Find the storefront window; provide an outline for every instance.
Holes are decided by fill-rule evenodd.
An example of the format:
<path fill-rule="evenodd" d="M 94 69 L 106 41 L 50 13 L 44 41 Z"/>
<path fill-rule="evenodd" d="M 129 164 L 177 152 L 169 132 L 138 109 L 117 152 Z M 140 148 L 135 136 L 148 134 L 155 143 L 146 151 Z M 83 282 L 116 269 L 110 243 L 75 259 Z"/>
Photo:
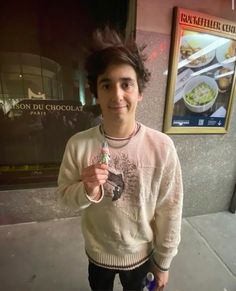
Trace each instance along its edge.
<path fill-rule="evenodd" d="M 84 48 L 87 43 L 88 37 L 95 28 L 107 25 L 114 27 L 124 34 L 127 29 L 128 15 L 136 12 L 130 10 L 130 1 L 122 0 L 84 1 L 80 0 L 74 1 L 48 1 L 44 0 L 30 1 L 22 0 L 21 2 L 14 0 L 10 3 L 6 1 L 1 5 L 0 18 L 0 36 L 1 40 L 0 57 L 0 132 L 1 136 L 0 145 L 0 184 L 2 188 L 17 187 L 22 184 L 43 183 L 56 182 L 59 167 L 67 140 L 70 136 L 79 131 L 84 130 L 99 123 L 101 118 L 99 108 L 95 105 L 96 101 L 89 91 L 83 66 L 84 58 Z"/>

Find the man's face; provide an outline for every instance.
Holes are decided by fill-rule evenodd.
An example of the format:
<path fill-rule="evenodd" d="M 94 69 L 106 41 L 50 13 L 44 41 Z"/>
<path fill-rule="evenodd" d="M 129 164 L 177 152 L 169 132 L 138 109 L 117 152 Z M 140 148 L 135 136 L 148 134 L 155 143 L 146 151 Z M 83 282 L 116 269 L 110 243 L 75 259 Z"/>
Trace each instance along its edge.
<path fill-rule="evenodd" d="M 110 65 L 104 73 L 98 76 L 97 83 L 97 102 L 100 106 L 102 111 L 104 122 L 105 123 L 116 121 L 125 122 L 128 126 L 129 122 L 131 125 L 135 119 L 135 115 L 137 104 L 142 98 L 141 94 L 139 92 L 136 73 L 132 66 L 125 64 L 117 64 L 115 65 Z"/>

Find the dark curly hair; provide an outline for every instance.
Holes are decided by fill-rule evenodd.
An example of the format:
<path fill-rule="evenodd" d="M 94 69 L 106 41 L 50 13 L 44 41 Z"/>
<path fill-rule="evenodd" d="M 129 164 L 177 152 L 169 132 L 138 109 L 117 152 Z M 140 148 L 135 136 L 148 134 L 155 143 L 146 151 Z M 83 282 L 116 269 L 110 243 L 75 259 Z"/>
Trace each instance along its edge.
<path fill-rule="evenodd" d="M 136 72 L 139 91 L 140 95 L 146 86 L 150 79 L 150 72 L 145 66 L 146 57 L 143 53 L 145 46 L 138 47 L 136 43 L 133 39 L 126 40 L 116 31 L 106 26 L 103 30 L 96 30 L 93 34 L 91 46 L 87 52 L 88 54 L 85 61 L 85 69 L 87 72 L 87 77 L 90 90 L 95 96 L 97 99 L 97 80 L 98 76 L 104 73 L 109 65 L 114 64 L 127 64 L 132 66 Z"/>

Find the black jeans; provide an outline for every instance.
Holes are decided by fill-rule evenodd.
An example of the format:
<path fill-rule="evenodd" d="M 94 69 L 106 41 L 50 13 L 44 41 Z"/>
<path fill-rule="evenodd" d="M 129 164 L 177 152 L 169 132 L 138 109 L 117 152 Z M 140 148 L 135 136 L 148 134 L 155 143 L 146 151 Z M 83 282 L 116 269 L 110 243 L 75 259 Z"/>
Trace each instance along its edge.
<path fill-rule="evenodd" d="M 150 259 L 142 265 L 132 270 L 127 271 L 110 269 L 104 268 L 96 265 L 90 262 L 89 263 L 88 271 L 89 275 L 89 280 L 90 286 L 93 291 L 112 291 L 114 283 L 115 275 L 118 273 L 124 291 L 141 291 L 143 287 L 143 280 L 148 272 L 150 271 L 151 267 Z"/>

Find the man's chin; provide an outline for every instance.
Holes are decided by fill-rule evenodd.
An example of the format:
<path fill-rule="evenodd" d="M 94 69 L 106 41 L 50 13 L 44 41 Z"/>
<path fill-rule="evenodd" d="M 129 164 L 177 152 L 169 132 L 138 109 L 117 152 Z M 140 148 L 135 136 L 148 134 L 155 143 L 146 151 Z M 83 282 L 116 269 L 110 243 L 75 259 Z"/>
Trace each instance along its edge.
<path fill-rule="evenodd" d="M 127 121 L 126 120 L 125 116 L 124 114 L 116 113 L 118 114 L 113 114 L 108 117 L 110 118 L 104 118 L 104 122 L 108 124 L 119 122 L 119 123 Z"/>

